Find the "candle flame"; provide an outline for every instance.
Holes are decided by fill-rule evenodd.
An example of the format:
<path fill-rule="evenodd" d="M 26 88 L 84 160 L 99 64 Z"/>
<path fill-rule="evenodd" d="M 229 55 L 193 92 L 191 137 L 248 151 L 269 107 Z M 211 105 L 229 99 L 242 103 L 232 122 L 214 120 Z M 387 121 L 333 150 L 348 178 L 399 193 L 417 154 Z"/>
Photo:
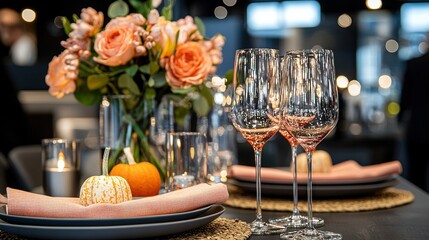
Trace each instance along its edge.
<path fill-rule="evenodd" d="M 58 166 L 59 171 L 63 171 L 65 166 L 65 157 L 63 152 L 61 150 L 58 155 L 57 168 Z"/>
<path fill-rule="evenodd" d="M 195 155 L 195 149 L 196 148 L 192 147 L 190 149 L 190 155 L 191 159 L 194 159 Z"/>

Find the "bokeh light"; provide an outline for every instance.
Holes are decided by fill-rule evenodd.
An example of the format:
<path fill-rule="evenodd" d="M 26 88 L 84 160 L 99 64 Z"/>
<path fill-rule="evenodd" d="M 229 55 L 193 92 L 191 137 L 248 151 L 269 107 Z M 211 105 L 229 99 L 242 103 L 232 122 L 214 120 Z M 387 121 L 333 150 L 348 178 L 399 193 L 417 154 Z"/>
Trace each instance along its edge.
<path fill-rule="evenodd" d="M 348 88 L 348 93 L 352 96 L 358 96 L 360 94 L 361 90 L 361 84 L 356 80 L 351 80 L 349 83 L 348 87 L 347 90 Z"/>
<path fill-rule="evenodd" d="M 352 18 L 348 14 L 344 13 L 345 14 L 340 15 L 337 20 L 338 25 L 343 28 L 347 28 L 347 27 L 351 26 L 352 22 Z"/>

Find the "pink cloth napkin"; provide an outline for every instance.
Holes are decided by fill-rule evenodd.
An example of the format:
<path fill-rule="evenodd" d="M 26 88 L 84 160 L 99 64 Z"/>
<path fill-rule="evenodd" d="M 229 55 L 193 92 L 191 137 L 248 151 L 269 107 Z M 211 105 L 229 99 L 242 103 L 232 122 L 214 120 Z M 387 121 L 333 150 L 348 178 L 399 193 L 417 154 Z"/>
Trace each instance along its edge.
<path fill-rule="evenodd" d="M 166 214 L 182 212 L 196 209 L 211 204 L 219 204 L 225 202 L 229 196 L 226 185 L 221 183 L 211 185 L 203 183 L 191 187 L 151 197 L 147 197 L 129 201 L 118 204 L 95 204 L 85 207 L 79 203 L 79 198 L 70 198 L 52 197 L 11 188 L 7 188 L 7 198 L 0 195 L 0 203 L 7 204 L 7 214 L 14 215 L 55 218 L 112 218 L 133 217 Z"/>
<path fill-rule="evenodd" d="M 332 166 L 330 173 L 313 173 L 312 175 L 313 183 L 343 183 L 375 180 L 402 173 L 402 168 L 401 164 L 398 160 L 383 163 L 366 166 L 362 166 L 353 160 L 348 160 Z M 272 168 L 263 168 L 261 170 L 261 182 L 292 183 L 293 179 L 292 173 L 289 171 Z M 235 165 L 231 167 L 229 175 L 233 178 L 240 180 L 254 181 L 255 177 L 255 167 L 240 165 Z M 297 173 L 297 179 L 299 183 L 307 183 L 307 173 Z"/>

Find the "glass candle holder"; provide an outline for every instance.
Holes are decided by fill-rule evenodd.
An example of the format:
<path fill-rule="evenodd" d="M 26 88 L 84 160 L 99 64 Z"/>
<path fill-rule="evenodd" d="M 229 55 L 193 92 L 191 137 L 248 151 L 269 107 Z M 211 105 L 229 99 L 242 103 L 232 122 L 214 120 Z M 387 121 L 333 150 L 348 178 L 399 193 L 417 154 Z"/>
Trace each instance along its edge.
<path fill-rule="evenodd" d="M 80 142 L 77 140 L 68 140 L 56 138 L 50 139 L 42 139 L 42 160 L 43 182 L 43 190 L 46 195 L 58 197 L 75 197 L 79 195 L 80 185 Z"/>
<path fill-rule="evenodd" d="M 196 132 L 177 132 L 175 133 L 167 133 L 165 146 L 166 150 L 166 176 L 165 189 L 172 191 L 188 187 L 206 181 L 207 173 L 207 144 L 206 135 Z"/>

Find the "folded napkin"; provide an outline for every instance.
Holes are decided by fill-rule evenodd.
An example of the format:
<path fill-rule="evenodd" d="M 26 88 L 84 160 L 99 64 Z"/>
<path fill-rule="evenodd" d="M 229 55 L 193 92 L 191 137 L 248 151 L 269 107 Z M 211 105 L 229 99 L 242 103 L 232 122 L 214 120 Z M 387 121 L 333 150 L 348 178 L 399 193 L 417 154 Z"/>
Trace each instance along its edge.
<path fill-rule="evenodd" d="M 117 204 L 95 204 L 85 207 L 79 203 L 79 198 L 74 198 L 52 197 L 11 188 L 7 188 L 7 198 L 0 195 L 0 203 L 7 204 L 7 213 L 10 215 L 16 215 L 37 217 L 60 218 L 116 218 L 146 216 L 151 215 L 169 214 L 193 210 L 207 205 L 225 202 L 229 196 L 226 185 L 221 183 L 211 185 L 204 183 L 194 186 L 151 197 L 146 197 Z"/>
<path fill-rule="evenodd" d="M 330 173 L 313 173 L 312 176 L 313 183 L 334 183 L 339 182 L 343 183 L 360 181 L 365 180 L 376 180 L 396 174 L 402 173 L 402 168 L 401 164 L 398 160 L 383 163 L 366 166 L 362 166 L 353 160 L 348 160 L 332 166 Z M 284 170 L 272 168 L 263 168 L 261 170 L 261 182 L 287 183 L 291 183 L 293 180 L 292 172 Z M 229 176 L 239 180 L 254 181 L 255 177 L 255 168 L 250 166 L 239 165 L 235 165 L 230 168 Z M 297 181 L 300 183 L 307 183 L 307 173 L 297 173 Z"/>

